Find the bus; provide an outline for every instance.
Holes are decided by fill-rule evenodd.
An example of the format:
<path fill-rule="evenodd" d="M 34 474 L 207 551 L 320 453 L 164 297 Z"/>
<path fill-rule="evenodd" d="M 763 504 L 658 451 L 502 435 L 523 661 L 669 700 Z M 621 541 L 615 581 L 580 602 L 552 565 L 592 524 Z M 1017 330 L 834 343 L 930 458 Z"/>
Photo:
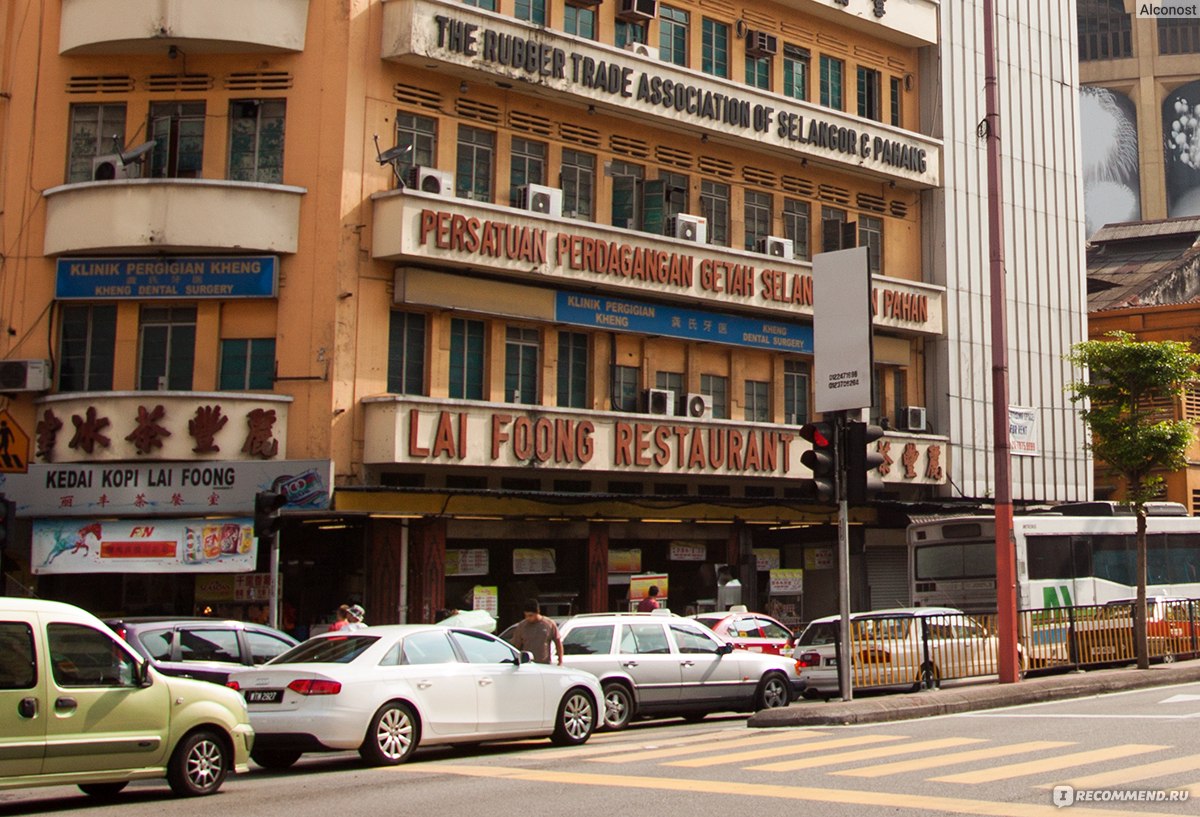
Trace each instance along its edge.
<path fill-rule="evenodd" d="M 1016 515 L 1013 522 L 1016 557 L 1018 610 L 1085 605 L 1102 605 L 1136 596 L 1136 517 L 1116 503 L 1090 502 L 1058 506 L 1047 511 Z M 996 613 L 995 521 L 992 515 L 938 517 L 909 524 L 907 532 L 913 605 L 956 607 L 971 613 Z M 1186 515 L 1186 508 L 1178 503 L 1147 503 L 1147 596 L 1200 598 L 1200 519 Z"/>

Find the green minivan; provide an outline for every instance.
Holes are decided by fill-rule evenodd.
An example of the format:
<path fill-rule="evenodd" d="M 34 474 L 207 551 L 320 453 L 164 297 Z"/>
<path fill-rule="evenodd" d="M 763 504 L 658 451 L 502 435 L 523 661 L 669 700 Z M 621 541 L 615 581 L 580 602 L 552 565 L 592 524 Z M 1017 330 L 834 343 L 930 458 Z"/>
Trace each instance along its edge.
<path fill-rule="evenodd" d="M 245 773 L 254 736 L 242 698 L 232 690 L 211 683 L 161 675 L 92 614 L 68 604 L 0 596 L 0 789 L 54 785 L 76 785 L 92 796 L 113 796 L 133 780 L 165 777 L 176 795 L 203 796 L 217 791 L 230 771 Z"/>

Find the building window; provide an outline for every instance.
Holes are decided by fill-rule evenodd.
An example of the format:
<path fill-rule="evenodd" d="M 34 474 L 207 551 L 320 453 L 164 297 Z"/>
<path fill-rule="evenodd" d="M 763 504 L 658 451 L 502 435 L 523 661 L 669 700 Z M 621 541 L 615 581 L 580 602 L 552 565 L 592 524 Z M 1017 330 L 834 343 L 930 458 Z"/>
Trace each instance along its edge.
<path fill-rule="evenodd" d="M 1132 57 L 1132 24 L 1131 15 L 1125 11 L 1125 0 L 1079 0 L 1077 11 L 1077 18 L 1080 61 L 1107 60 Z M 1160 28 L 1160 50 L 1162 44 Z"/>
<path fill-rule="evenodd" d="M 712 418 L 717 419 L 729 419 L 728 390 L 728 378 L 724 376 L 702 374 L 700 378 L 700 393 L 710 397 L 712 406 Z"/>
<path fill-rule="evenodd" d="M 689 28 L 689 12 L 664 5 L 660 5 L 660 20 L 659 24 L 660 40 L 660 50 L 659 57 L 662 61 L 686 67 L 688 63 L 688 55 L 687 51 Z"/>
<path fill-rule="evenodd" d="M 220 344 L 220 370 L 218 384 L 219 390 L 272 390 L 275 379 L 275 354 L 276 342 L 274 338 L 260 339 L 223 339 Z"/>
<path fill-rule="evenodd" d="M 562 156 L 561 175 L 564 215 L 586 221 L 591 221 L 594 217 L 594 196 L 596 159 L 595 155 L 570 149 L 564 149 Z"/>
<path fill-rule="evenodd" d="M 744 193 L 744 248 L 750 250 L 756 249 L 760 239 L 764 239 L 771 234 L 772 222 L 772 195 L 766 192 L 746 189 Z"/>
<path fill-rule="evenodd" d="M 482 321 L 455 318 L 451 320 L 449 367 L 449 397 L 454 398 L 482 400 L 484 393 L 483 383 L 484 369 L 484 338 L 485 326 Z"/>
<path fill-rule="evenodd" d="M 419 395 L 425 393 L 426 335 L 426 318 L 424 314 L 399 311 L 390 312 L 387 381 L 387 392 L 395 394 L 410 394 Z"/>
<path fill-rule="evenodd" d="M 59 348 L 58 389 L 63 392 L 80 391 L 106 391 L 112 389 L 115 355 L 116 305 L 64 305 L 62 309 Z"/>
<path fill-rule="evenodd" d="M 702 22 L 702 63 L 701 67 L 703 72 L 717 77 L 728 78 L 729 74 L 729 25 L 705 18 Z"/>
<path fill-rule="evenodd" d="M 635 412 L 639 410 L 639 371 L 638 367 L 616 365 L 612 366 L 612 378 L 610 399 L 613 411 Z"/>
<path fill-rule="evenodd" d="M 906 368 L 896 367 L 892 369 L 892 401 L 893 411 L 890 422 L 893 427 L 897 426 L 899 419 L 903 416 L 904 408 L 908 406 L 908 374 Z"/>
<path fill-rule="evenodd" d="M 68 183 L 91 181 L 93 177 L 93 159 L 104 155 L 111 154 L 124 147 L 126 106 L 122 104 L 71 105 L 71 128 L 67 179 Z"/>
<path fill-rule="evenodd" d="M 582 333 L 559 331 L 558 336 L 557 394 L 557 405 L 561 407 L 586 408 L 587 404 L 589 339 L 587 334 Z"/>
<path fill-rule="evenodd" d="M 538 402 L 538 377 L 540 342 L 540 332 L 533 328 L 508 327 L 506 331 L 505 364 L 505 400 L 514 403 L 534 404 Z"/>
<path fill-rule="evenodd" d="M 486 10 L 493 11 L 497 11 L 496 0 L 463 0 L 464 4 Z"/>
<path fill-rule="evenodd" d="M 787 198 L 784 202 L 784 209 L 783 216 L 785 237 L 793 241 L 795 259 L 810 259 L 810 204 L 805 201 Z"/>
<path fill-rule="evenodd" d="M 510 179 L 510 204 L 515 207 L 521 206 L 521 187 L 530 184 L 545 184 L 547 147 L 545 143 L 514 137 L 512 141 Z"/>
<path fill-rule="evenodd" d="M 890 124 L 897 127 L 902 127 L 902 97 L 903 79 L 896 77 L 890 77 L 890 105 L 891 111 Z"/>
<path fill-rule="evenodd" d="M 568 2 L 564 8 L 564 31 L 569 34 L 588 39 L 596 39 L 596 14 L 594 9 L 574 5 Z"/>
<path fill-rule="evenodd" d="M 205 102 L 184 103 L 168 102 L 150 103 L 149 137 L 156 143 L 150 154 L 150 176 L 156 178 L 199 178 L 202 174 L 205 115 Z"/>
<path fill-rule="evenodd" d="M 1174 18 L 1160 17 L 1157 21 L 1158 45 L 1160 55 L 1195 54 L 1200 52 L 1200 20 L 1194 17 L 1186 18 Z"/>
<path fill-rule="evenodd" d="M 820 56 L 820 105 L 838 110 L 843 110 L 843 82 L 844 64 L 842 60 L 824 55 Z"/>
<path fill-rule="evenodd" d="M 673 392 L 677 400 L 684 398 L 684 385 L 683 374 L 678 372 L 658 371 L 655 376 L 655 388 L 669 390 Z"/>
<path fill-rule="evenodd" d="M 745 380 L 744 420 L 751 422 L 770 422 L 769 382 L 759 381 Z"/>
<path fill-rule="evenodd" d="M 801 425 L 807 423 L 810 417 L 809 408 L 809 393 L 810 371 L 808 362 L 796 360 L 784 360 L 784 421 L 788 424 Z"/>
<path fill-rule="evenodd" d="M 822 206 L 822 251 L 827 252 L 843 249 L 842 242 L 842 230 L 847 218 L 847 212 L 843 209 L 826 206 Z"/>
<path fill-rule="evenodd" d="M 528 21 L 541 25 L 546 25 L 546 0 L 515 0 L 515 18 Z"/>
<path fill-rule="evenodd" d="M 192 307 L 142 307 L 140 316 L 139 365 L 138 389 L 147 391 L 160 390 L 191 390 L 193 385 L 196 327 L 196 309 Z"/>
<path fill-rule="evenodd" d="M 881 104 L 881 86 L 882 76 L 879 71 L 861 66 L 857 70 L 857 112 L 860 117 L 881 121 L 882 117 Z"/>
<path fill-rule="evenodd" d="M 858 221 L 858 238 L 859 246 L 865 246 L 868 250 L 868 266 L 871 274 L 879 274 L 881 270 L 881 262 L 883 238 L 883 222 L 881 218 L 872 216 L 860 215 Z"/>
<path fill-rule="evenodd" d="M 229 176 L 230 180 L 281 184 L 284 149 L 286 101 L 281 99 L 263 100 L 233 100 L 230 104 Z"/>
<path fill-rule="evenodd" d="M 701 215 L 707 220 L 708 242 L 715 245 L 729 246 L 730 242 L 729 232 L 730 210 L 730 186 L 725 184 L 706 180 L 701 180 L 700 203 Z"/>
<path fill-rule="evenodd" d="M 456 196 L 483 202 L 492 202 L 493 162 L 495 147 L 495 133 L 464 125 L 459 125 L 455 176 Z"/>
<path fill-rule="evenodd" d="M 437 121 L 433 118 L 400 112 L 396 113 L 396 146 L 406 150 L 396 161 L 396 168 L 401 178 L 407 180 L 412 166 L 436 167 L 436 143 Z"/>
<path fill-rule="evenodd" d="M 796 46 L 785 44 L 783 50 L 783 91 L 786 96 L 800 100 L 808 100 L 808 81 L 810 66 L 810 54 L 808 50 Z"/>
<path fill-rule="evenodd" d="M 644 190 L 643 182 L 645 171 L 643 166 L 621 160 L 611 160 L 607 165 L 606 172 L 612 181 L 611 210 L 610 214 L 612 226 L 627 229 L 640 229 L 642 209 L 640 198 Z"/>
<path fill-rule="evenodd" d="M 664 205 L 663 212 L 666 219 L 688 211 L 688 195 L 690 187 L 690 178 L 685 174 L 670 172 L 660 171 L 657 178 L 664 183 Z"/>
<path fill-rule="evenodd" d="M 614 43 L 619 48 L 624 48 L 632 43 L 646 43 L 647 37 L 647 30 L 643 25 L 622 20 L 617 20 L 615 24 L 614 35 Z"/>
<path fill-rule="evenodd" d="M 771 90 L 771 57 L 767 56 L 757 57 L 745 56 L 745 80 L 747 85 L 760 89 Z"/>

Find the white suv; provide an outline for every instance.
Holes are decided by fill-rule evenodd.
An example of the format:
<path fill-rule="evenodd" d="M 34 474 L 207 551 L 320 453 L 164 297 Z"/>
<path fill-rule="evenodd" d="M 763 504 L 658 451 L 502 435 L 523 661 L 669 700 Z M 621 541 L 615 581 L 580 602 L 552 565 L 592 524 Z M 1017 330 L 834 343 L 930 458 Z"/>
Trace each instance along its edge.
<path fill-rule="evenodd" d="M 723 711 L 747 711 L 786 706 L 797 697 L 801 688 L 794 662 L 784 657 L 739 650 L 696 621 L 662 611 L 650 613 L 579 614 L 560 625 L 565 665 L 590 672 L 600 679 L 605 698 L 604 729 L 623 729 L 635 715 L 681 715 L 689 719 L 701 719 L 708 713 Z"/>

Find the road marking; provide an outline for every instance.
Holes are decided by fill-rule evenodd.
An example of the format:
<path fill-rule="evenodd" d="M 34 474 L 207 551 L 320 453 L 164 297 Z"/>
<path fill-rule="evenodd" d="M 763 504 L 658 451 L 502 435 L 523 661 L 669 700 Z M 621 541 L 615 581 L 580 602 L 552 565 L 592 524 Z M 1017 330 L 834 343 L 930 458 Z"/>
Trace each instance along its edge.
<path fill-rule="evenodd" d="M 609 733 L 593 736 L 585 746 L 560 748 L 560 752 L 572 758 L 575 757 L 657 750 L 679 746 L 704 742 L 718 742 L 738 736 L 745 739 L 747 728 L 734 729 L 653 740 L 626 733 Z M 609 738 L 598 742 L 597 738 Z"/>
<path fill-rule="evenodd" d="M 528 782 L 543 783 L 553 786 L 575 785 L 628 789 L 710 794 L 816 802 L 871 808 L 871 813 L 893 813 L 896 808 L 914 809 L 919 815 L 932 812 L 989 817 L 1062 817 L 1062 811 L 1055 806 L 1015 802 L 1002 802 L 843 789 L 827 789 L 775 784 L 756 784 L 737 781 L 642 777 L 620 774 L 577 773 L 502 767 L 488 767 L 434 763 L 420 763 L 378 768 L 380 772 L 411 774 L 453 775 L 511 781 L 521 784 L 520 796 L 529 796 Z M 1129 811 L 1072 806 L 1069 817 L 1178 817 L 1177 813 L 1150 812 L 1143 810 Z"/>
<path fill-rule="evenodd" d="M 888 746 L 837 753 L 759 766 L 747 767 L 751 770 L 762 771 L 790 771 L 844 763 L 854 762 L 947 748 L 985 742 L 985 739 L 952 737 L 913 742 L 898 746 Z"/>
<path fill-rule="evenodd" d="M 951 775 L 929 778 L 934 781 L 974 784 L 1003 780 L 1108 760 L 1114 760 L 1139 754 L 1171 748 L 1167 746 L 1138 744 L 1126 744 L 1053 757 Z"/>
<path fill-rule="evenodd" d="M 769 748 L 737 753 L 724 753 L 715 756 L 671 762 L 663 765 L 697 768 L 731 764 L 801 753 L 824 751 L 831 749 L 908 739 L 903 736 L 881 735 L 862 735 L 860 736 L 818 741 L 811 743 Z M 765 769 L 769 767 L 749 767 L 757 769 Z"/>
<path fill-rule="evenodd" d="M 1023 754 L 1075 745 L 1073 742 L 1053 741 L 1033 741 L 1029 742 L 956 753 L 876 765 L 864 768 L 830 772 L 835 775 L 862 777 L 877 777 L 982 760 L 988 760 L 1013 755 Z"/>
<path fill-rule="evenodd" d="M 1163 700 L 1158 703 L 1165 704 L 1200 701 L 1200 695 L 1186 694 L 1178 694 Z"/>
<path fill-rule="evenodd" d="M 1200 766 L 1200 754 L 1172 759 L 1095 774 L 1054 784 L 1043 784 L 1038 788 L 1052 788 L 1056 785 L 1070 785 L 1076 788 L 1110 788 L 1132 782 L 1144 780 L 1176 773 L 1193 771 Z"/>
<path fill-rule="evenodd" d="M 724 750 L 755 746 L 786 741 L 792 741 L 825 736 L 826 733 L 806 730 L 795 732 L 789 730 L 780 734 L 763 735 L 726 741 L 720 741 L 698 746 L 671 747 L 637 752 L 628 752 L 619 756 L 591 758 L 591 762 L 608 763 L 639 763 L 653 761 L 690 754 L 696 754 L 717 749 Z"/>

